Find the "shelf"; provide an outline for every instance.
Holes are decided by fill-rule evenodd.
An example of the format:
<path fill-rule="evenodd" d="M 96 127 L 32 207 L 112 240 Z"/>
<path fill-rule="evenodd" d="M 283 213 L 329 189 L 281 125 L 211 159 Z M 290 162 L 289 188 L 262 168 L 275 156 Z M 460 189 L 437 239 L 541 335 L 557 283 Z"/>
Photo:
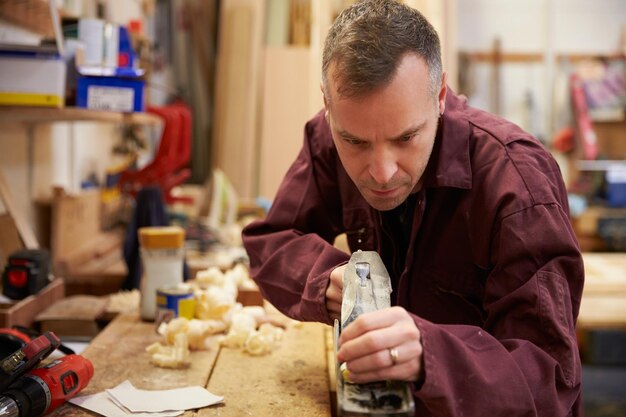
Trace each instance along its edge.
<path fill-rule="evenodd" d="M 0 106 L 0 122 L 5 123 L 17 123 L 21 122 L 28 123 L 72 122 L 78 121 L 105 122 L 132 124 L 145 124 L 158 125 L 162 123 L 161 119 L 157 116 L 149 113 L 124 113 L 109 111 L 92 110 L 88 109 L 71 107 L 63 108 Z"/>
<path fill-rule="evenodd" d="M 583 171 L 602 171 L 617 170 L 622 171 L 626 170 L 626 160 L 577 160 L 577 166 L 578 170 Z"/>

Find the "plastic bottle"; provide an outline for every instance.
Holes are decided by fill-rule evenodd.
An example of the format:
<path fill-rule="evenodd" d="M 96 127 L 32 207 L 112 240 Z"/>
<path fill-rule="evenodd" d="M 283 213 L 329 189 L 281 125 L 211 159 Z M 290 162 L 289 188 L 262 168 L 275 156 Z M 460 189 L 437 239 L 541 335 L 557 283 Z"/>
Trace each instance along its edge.
<path fill-rule="evenodd" d="M 139 229 L 139 236 L 142 265 L 142 275 L 140 289 L 141 294 L 140 309 L 141 319 L 153 321 L 156 315 L 156 293 L 159 288 L 175 286 L 183 282 L 184 240 L 184 230 L 179 227 L 145 227 Z"/>

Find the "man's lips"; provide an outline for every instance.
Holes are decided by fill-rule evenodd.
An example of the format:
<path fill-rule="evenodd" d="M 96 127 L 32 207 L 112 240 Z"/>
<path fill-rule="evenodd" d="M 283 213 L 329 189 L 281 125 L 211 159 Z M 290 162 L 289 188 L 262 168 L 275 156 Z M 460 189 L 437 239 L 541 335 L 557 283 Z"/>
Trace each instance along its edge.
<path fill-rule="evenodd" d="M 394 194 L 397 190 L 397 188 L 385 189 L 382 190 L 370 188 L 369 190 L 375 195 L 378 196 L 385 197 L 383 196 L 388 196 Z"/>

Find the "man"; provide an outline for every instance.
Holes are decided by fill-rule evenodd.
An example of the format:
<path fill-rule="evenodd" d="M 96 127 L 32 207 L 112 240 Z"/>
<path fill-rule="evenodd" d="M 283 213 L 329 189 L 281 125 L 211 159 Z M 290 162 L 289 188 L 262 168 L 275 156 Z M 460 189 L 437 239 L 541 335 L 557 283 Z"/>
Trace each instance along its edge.
<path fill-rule="evenodd" d="M 355 383 L 390 379 L 411 381 L 418 415 L 449 416 L 580 416 L 581 369 L 574 330 L 583 287 L 583 268 L 579 247 L 569 222 L 566 192 L 557 164 L 541 144 L 518 127 L 502 119 L 470 107 L 447 87 L 441 64 L 439 37 L 419 12 L 390 0 L 365 0 L 344 11 L 333 24 L 325 44 L 322 73 L 325 110 L 306 124 L 303 148 L 286 175 L 266 219 L 247 226 L 242 237 L 250 257 L 251 271 L 264 296 L 291 318 L 329 323 L 340 316 L 342 274 L 349 256 L 331 245 L 337 235 L 346 232 L 350 249 L 377 250 L 390 273 L 393 288 L 391 308 L 362 315 L 341 333 L 338 360 L 345 363 Z"/>

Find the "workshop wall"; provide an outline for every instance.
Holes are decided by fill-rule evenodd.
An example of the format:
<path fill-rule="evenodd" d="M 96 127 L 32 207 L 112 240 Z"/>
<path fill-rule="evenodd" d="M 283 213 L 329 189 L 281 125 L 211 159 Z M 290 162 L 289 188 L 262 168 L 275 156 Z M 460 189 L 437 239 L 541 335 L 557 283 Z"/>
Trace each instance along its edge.
<path fill-rule="evenodd" d="M 36 235 L 41 238 L 45 232 L 39 229 L 37 207 L 32 201 L 50 201 L 52 194 L 52 187 L 59 186 L 71 193 L 79 191 L 84 180 L 92 173 L 101 176 L 109 166 L 116 164 L 111 152 L 112 144 L 119 140 L 122 132 L 120 126 L 107 123 L 84 122 L 72 123 L 36 123 L 22 124 L 4 123 L 0 129 L 0 168 L 9 186 L 17 207 L 24 212 L 26 218 L 30 220 Z M 131 19 L 142 16 L 138 2 L 129 2 L 125 0 L 109 0 L 106 19 L 116 23 L 126 23 Z M 67 1 L 63 4 L 67 11 L 78 16 L 96 17 L 96 0 L 82 0 L 80 1 Z M 0 20 L 0 32 L 7 24 Z M 0 201 L 0 213 L 6 211 Z"/>
<path fill-rule="evenodd" d="M 618 53 L 623 45 L 626 27 L 626 2 L 622 0 L 600 0 L 591 2 L 584 0 L 530 0 L 522 2 L 515 0 L 458 0 L 458 45 L 460 51 L 492 51 L 495 38 L 500 38 L 502 54 L 540 54 L 545 56 L 538 61 L 526 62 L 502 62 L 499 87 L 500 110 L 494 108 L 494 72 L 492 63 L 472 63 L 464 68 L 462 85 L 472 104 L 491 111 L 495 111 L 515 122 L 539 137 L 549 139 L 555 130 L 561 127 L 567 116 L 563 114 L 563 107 L 568 107 L 565 86 L 565 76 L 569 68 L 558 60 L 564 54 L 610 55 Z"/>

